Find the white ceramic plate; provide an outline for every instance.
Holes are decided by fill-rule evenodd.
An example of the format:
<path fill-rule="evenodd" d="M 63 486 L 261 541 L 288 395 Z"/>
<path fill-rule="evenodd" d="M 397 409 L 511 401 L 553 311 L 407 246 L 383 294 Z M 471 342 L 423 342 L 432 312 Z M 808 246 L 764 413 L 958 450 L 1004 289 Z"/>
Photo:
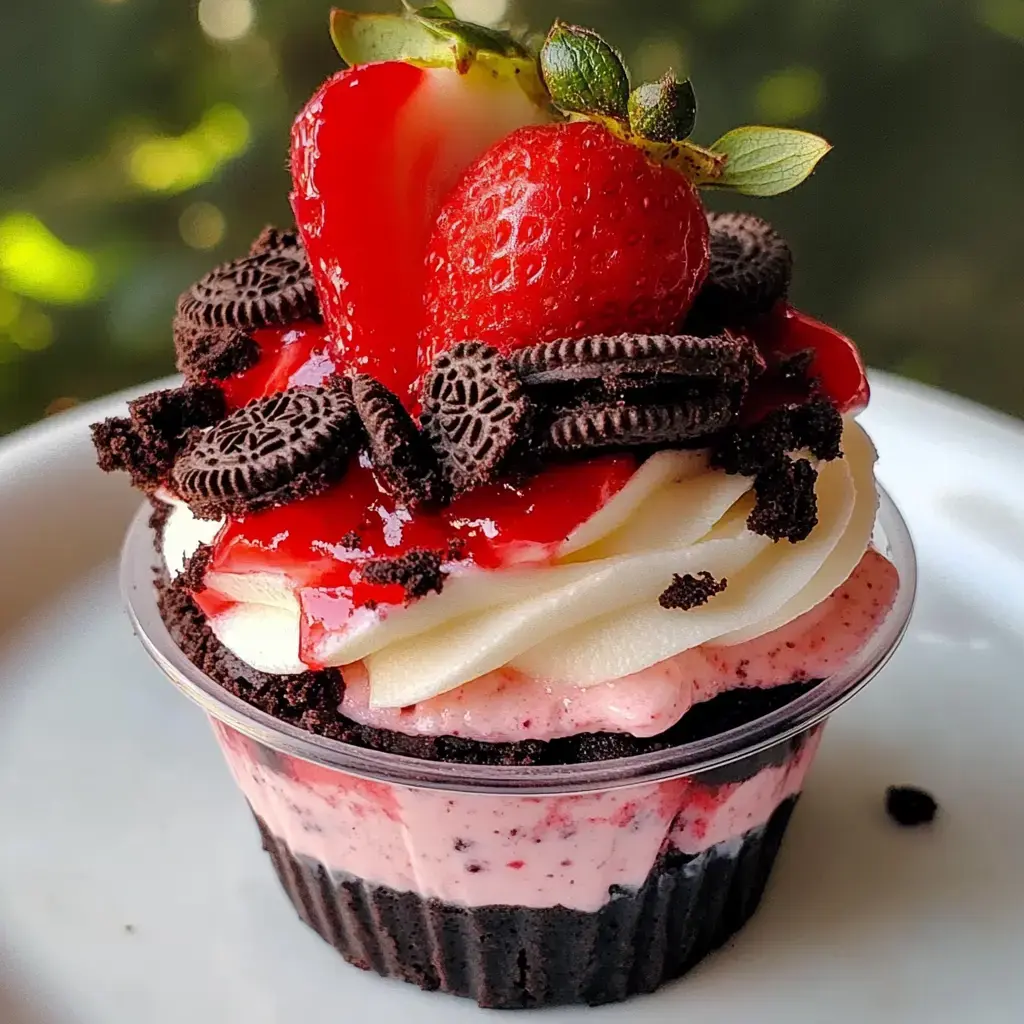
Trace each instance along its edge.
<path fill-rule="evenodd" d="M 118 410 L 122 396 L 56 418 L 0 444 L 0 1024 L 287 1024 L 357 1020 L 457 1024 L 486 1016 L 471 1004 L 378 979 L 349 967 L 296 919 L 259 848 L 252 820 L 236 793 L 200 714 L 167 685 L 133 638 L 119 606 L 114 567 L 120 536 L 137 502 L 124 483 L 95 471 L 85 425 Z M 762 910 L 742 934 L 684 981 L 623 1006 L 549 1011 L 554 1020 L 787 1024 L 1024 1020 L 1024 677 L 1024 429 L 1016 422 L 922 387 L 879 376 L 867 423 L 883 454 L 879 476 L 902 507 L 916 536 L 921 564 L 920 602 L 907 640 L 880 678 L 833 719 Z M 932 828 L 900 831 L 884 817 L 884 786 L 905 780 L 928 787 L 941 802 L 941 816 Z"/>

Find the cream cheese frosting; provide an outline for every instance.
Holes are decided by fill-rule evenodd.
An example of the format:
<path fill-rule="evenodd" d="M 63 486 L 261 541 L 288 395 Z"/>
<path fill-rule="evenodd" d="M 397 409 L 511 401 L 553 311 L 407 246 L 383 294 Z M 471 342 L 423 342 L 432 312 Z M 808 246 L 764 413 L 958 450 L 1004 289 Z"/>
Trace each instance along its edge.
<path fill-rule="evenodd" d="M 852 417 L 844 420 L 844 459 L 820 463 L 816 487 L 819 521 L 806 541 L 776 543 L 747 529 L 746 520 L 753 504 L 752 479 L 711 468 L 706 453 L 662 451 L 649 458 L 607 504 L 568 536 L 552 561 L 497 570 L 464 569 L 449 577 L 443 590 L 407 606 L 357 612 L 343 628 L 327 633 L 316 652 L 317 666 L 359 666 L 367 681 L 370 708 L 396 708 L 427 701 L 503 668 L 524 676 L 586 688 L 633 676 L 696 647 L 745 643 L 788 624 L 821 603 L 848 579 L 869 546 L 877 505 L 874 473 L 875 451 L 868 436 Z M 206 584 L 230 603 L 209 622 L 221 643 L 254 668 L 278 674 L 298 673 L 309 667 L 299 658 L 300 596 L 283 574 L 263 573 L 209 573 Z M 187 507 L 166 495 L 174 504 L 164 533 L 163 554 L 170 575 L 178 574 L 187 555 L 212 539 L 219 525 L 195 519 Z M 705 572 L 729 580 L 726 590 L 704 605 L 687 611 L 662 608 L 657 599 L 675 574 Z"/>

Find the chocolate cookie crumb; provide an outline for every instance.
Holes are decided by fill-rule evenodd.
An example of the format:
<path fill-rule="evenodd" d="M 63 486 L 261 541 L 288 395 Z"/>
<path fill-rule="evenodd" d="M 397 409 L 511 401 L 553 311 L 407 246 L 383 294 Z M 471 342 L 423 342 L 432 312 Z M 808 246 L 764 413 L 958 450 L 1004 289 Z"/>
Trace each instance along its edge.
<path fill-rule="evenodd" d="M 174 334 L 177 367 L 189 381 L 219 381 L 245 371 L 256 365 L 260 357 L 260 351 L 256 342 L 245 332 L 232 327 L 210 329 L 205 327 L 198 327 L 189 320 L 178 317 L 174 320 Z"/>
<path fill-rule="evenodd" d="M 303 247 L 296 229 L 283 230 L 271 225 L 266 225 L 251 245 L 249 254 L 252 256 L 289 249 L 298 249 Z"/>
<path fill-rule="evenodd" d="M 414 549 L 399 557 L 390 559 L 379 559 L 368 562 L 362 568 L 363 578 L 368 582 L 381 585 L 399 585 L 404 589 L 407 601 L 414 601 L 432 592 L 441 593 L 446 575 L 442 568 L 443 552 L 426 549 Z"/>
<path fill-rule="evenodd" d="M 164 446 L 169 450 L 177 447 L 190 429 L 208 427 L 220 421 L 227 413 L 226 401 L 220 388 L 206 384 L 189 384 L 179 388 L 153 392 L 129 402 L 129 416 L 144 443 L 151 447 Z"/>
<path fill-rule="evenodd" d="M 93 424 L 90 428 L 99 468 L 106 473 L 124 471 L 130 474 L 132 485 L 149 493 L 155 490 L 162 482 L 164 470 L 161 460 L 144 450 L 130 420 L 123 417 L 111 417 Z"/>
<path fill-rule="evenodd" d="M 810 368 L 815 358 L 815 352 L 813 348 L 809 348 L 781 356 L 776 362 L 774 368 L 780 380 L 790 384 L 803 384 L 808 382 Z"/>
<path fill-rule="evenodd" d="M 935 819 L 938 809 L 938 804 L 932 795 L 923 789 L 909 785 L 887 786 L 885 803 L 886 811 L 890 818 L 902 827 L 914 827 L 930 823 Z"/>
<path fill-rule="evenodd" d="M 328 669 L 284 676 L 261 672 L 244 663 L 219 643 L 191 595 L 181 588 L 170 584 L 165 574 L 157 580 L 158 605 L 173 641 L 198 668 L 213 677 L 229 692 L 259 709 L 281 720 L 323 735 L 330 731 L 330 723 L 336 722 L 339 716 L 338 710 L 344 693 L 344 682 L 340 670 Z"/>
<path fill-rule="evenodd" d="M 774 465 L 793 445 L 790 412 L 784 408 L 772 411 L 755 424 L 727 430 L 713 441 L 711 459 L 711 465 L 728 473 L 755 476 L 761 471 Z"/>
<path fill-rule="evenodd" d="M 705 604 L 714 596 L 726 589 L 728 580 L 724 578 L 719 582 L 709 571 L 703 571 L 695 576 L 691 574 L 673 574 L 672 582 L 659 597 L 659 603 L 663 608 L 687 611 Z"/>
<path fill-rule="evenodd" d="M 818 521 L 815 487 L 817 472 L 807 459 L 791 460 L 784 457 L 773 466 L 758 473 L 754 482 L 756 503 L 746 522 L 752 532 L 770 537 L 774 541 L 785 539 L 794 544 L 807 538 Z"/>
<path fill-rule="evenodd" d="M 212 545 L 202 543 L 185 562 L 182 571 L 174 580 L 174 585 L 191 594 L 197 594 L 205 589 L 205 578 L 214 553 Z"/>
<path fill-rule="evenodd" d="M 174 459 L 183 446 L 189 430 L 214 424 L 225 414 L 225 401 L 220 389 L 207 385 L 187 385 L 181 388 L 158 391 L 129 402 L 129 417 L 113 417 L 90 426 L 99 466 L 105 472 L 125 471 L 129 473 L 134 486 L 150 494 L 167 481 Z"/>
<path fill-rule="evenodd" d="M 815 399 L 791 411 L 791 420 L 795 446 L 808 448 L 817 458 L 827 461 L 842 458 L 841 442 L 843 427 L 843 420 L 834 402 L 826 399 Z"/>
<path fill-rule="evenodd" d="M 178 492 L 198 517 L 211 519 L 250 513 L 321 493 L 344 475 L 351 454 L 361 439 L 352 398 L 343 389 L 296 387 L 248 403 L 206 432 L 195 431 L 173 465 L 173 478 Z"/>
<path fill-rule="evenodd" d="M 166 502 L 154 497 L 150 497 L 151 512 L 148 521 L 148 526 L 158 537 L 162 537 L 167 522 L 172 512 L 173 506 Z"/>
<path fill-rule="evenodd" d="M 359 533 L 355 530 L 351 530 L 341 537 L 340 544 L 342 548 L 352 550 L 357 550 L 361 548 L 362 543 L 362 539 Z"/>
<path fill-rule="evenodd" d="M 392 496 L 409 506 L 439 500 L 441 492 L 440 468 L 435 454 L 396 395 L 377 379 L 365 374 L 356 374 L 351 381 L 351 392 L 354 403 L 368 438 L 372 463 L 381 481 Z"/>
<path fill-rule="evenodd" d="M 728 473 L 752 476 L 775 467 L 786 453 L 808 448 L 818 459 L 831 460 L 842 456 L 841 443 L 843 421 L 834 403 L 823 397 L 802 404 L 775 409 L 754 424 L 727 430 L 713 441 L 711 465 Z"/>

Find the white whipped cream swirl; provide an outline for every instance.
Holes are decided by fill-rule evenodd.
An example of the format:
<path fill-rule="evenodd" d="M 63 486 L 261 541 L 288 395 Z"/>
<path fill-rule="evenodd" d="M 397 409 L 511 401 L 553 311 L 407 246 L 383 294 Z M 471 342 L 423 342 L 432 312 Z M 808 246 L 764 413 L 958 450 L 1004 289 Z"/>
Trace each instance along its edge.
<path fill-rule="evenodd" d="M 867 435 L 853 419 L 845 420 L 843 436 L 844 459 L 818 464 L 818 525 L 802 543 L 774 542 L 747 529 L 746 520 L 753 506 L 752 480 L 710 468 L 706 453 L 662 451 L 649 458 L 613 498 L 566 539 L 553 562 L 488 571 L 472 568 L 449 577 L 441 594 L 431 594 L 408 607 L 356 613 L 343 628 L 327 633 L 315 654 L 319 665 L 343 666 L 362 661 L 368 674 L 372 707 L 404 707 L 445 693 L 506 665 L 534 678 L 572 682 L 581 688 L 626 677 L 702 644 L 737 644 L 775 630 L 816 606 L 848 578 L 869 545 L 877 506 L 874 472 L 875 451 Z M 207 585 L 235 603 L 209 623 L 222 643 L 252 667 L 282 675 L 306 670 L 299 656 L 300 612 L 298 596 L 284 575 L 263 572 L 243 574 L 210 573 Z M 217 525 L 195 519 L 184 504 L 175 503 L 164 534 L 163 553 L 170 574 L 179 572 L 185 557 L 216 534 Z M 662 608 L 657 599 L 675 574 L 704 572 L 729 580 L 726 590 L 702 606 L 686 611 Z"/>

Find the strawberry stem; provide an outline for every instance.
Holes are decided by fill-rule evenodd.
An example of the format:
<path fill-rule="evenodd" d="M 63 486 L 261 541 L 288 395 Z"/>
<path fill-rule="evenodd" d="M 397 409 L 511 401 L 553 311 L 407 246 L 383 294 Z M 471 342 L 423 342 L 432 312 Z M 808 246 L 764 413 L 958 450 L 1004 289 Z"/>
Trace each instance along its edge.
<path fill-rule="evenodd" d="M 405 11 L 395 14 L 365 14 L 333 9 L 330 21 L 332 40 L 343 59 L 351 65 L 397 60 L 423 67 L 447 67 L 466 75 L 475 64 L 498 79 L 514 80 L 539 108 L 553 105 L 571 118 L 587 118 L 603 125 L 616 136 L 638 147 L 653 161 L 673 168 L 699 187 L 726 188 L 756 196 L 775 195 L 791 189 L 807 178 L 831 147 L 825 140 L 806 132 L 753 125 L 732 130 L 707 149 L 688 140 L 696 119 L 696 101 L 692 84 L 669 75 L 658 82 L 641 85 L 631 93 L 628 72 L 620 54 L 593 30 L 556 20 L 536 56 L 509 32 L 457 20 L 447 0 L 436 0 L 421 9 L 404 0 Z"/>

